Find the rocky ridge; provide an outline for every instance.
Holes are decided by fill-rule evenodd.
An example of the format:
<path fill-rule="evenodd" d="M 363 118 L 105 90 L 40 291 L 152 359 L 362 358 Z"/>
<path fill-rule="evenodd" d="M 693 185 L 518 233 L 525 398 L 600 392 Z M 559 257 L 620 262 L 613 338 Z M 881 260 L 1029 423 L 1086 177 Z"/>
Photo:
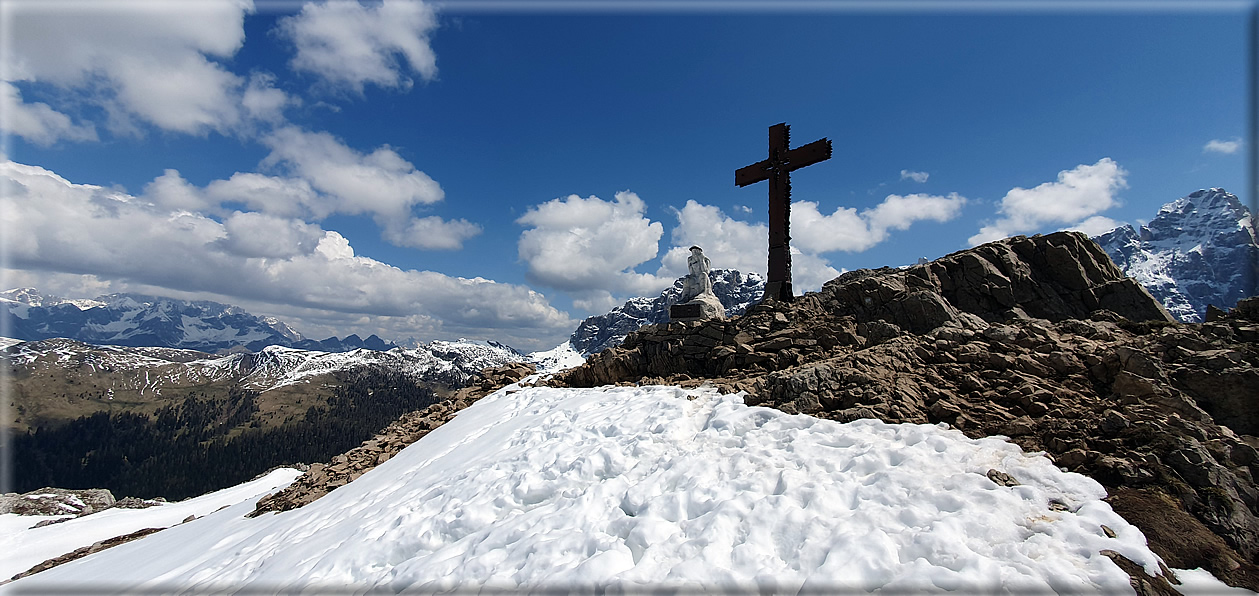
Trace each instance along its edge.
<path fill-rule="evenodd" d="M 888 422 L 947 423 L 973 437 L 1005 435 L 1028 451 L 1044 451 L 1063 467 L 1092 476 L 1108 488 L 1112 506 L 1145 532 L 1152 549 L 1175 568 L 1204 567 L 1228 583 L 1259 591 L 1259 493 L 1253 480 L 1259 473 L 1259 417 L 1253 406 L 1259 381 L 1259 299 L 1244 300 L 1217 320 L 1199 325 L 1178 324 L 1144 288 L 1122 274 L 1096 243 L 1079 233 L 1007 238 L 910 268 L 853 271 L 790 303 L 767 301 L 730 320 L 648 326 L 628 335 L 621 345 L 590 357 L 584 365 L 556 375 L 550 384 L 585 387 L 614 383 L 714 384 L 728 391 L 747 391 L 747 403 L 842 421 L 876 417 Z"/>
<path fill-rule="evenodd" d="M 617 345 L 630 333 L 645 325 L 669 323 L 669 307 L 679 302 L 682 294 L 684 278 L 680 278 L 654 298 L 635 297 L 605 314 L 585 318 L 571 336 L 568 344 L 584 357 Z M 714 292 L 728 316 L 740 315 L 750 306 L 760 300 L 764 287 L 764 278 L 756 273 L 744 273 L 731 269 L 712 269 L 709 274 Z"/>

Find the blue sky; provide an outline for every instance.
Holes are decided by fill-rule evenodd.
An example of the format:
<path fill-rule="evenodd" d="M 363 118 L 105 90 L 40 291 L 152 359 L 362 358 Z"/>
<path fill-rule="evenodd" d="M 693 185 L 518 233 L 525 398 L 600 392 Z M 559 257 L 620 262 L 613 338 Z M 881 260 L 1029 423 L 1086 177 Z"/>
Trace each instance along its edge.
<path fill-rule="evenodd" d="M 765 158 L 769 125 L 788 121 L 795 146 L 826 136 L 834 142 L 833 159 L 793 173 L 793 244 L 797 291 L 815 289 L 842 270 L 914 263 L 1004 236 L 1077 228 L 1094 233 L 1151 219 L 1160 205 L 1200 188 L 1224 187 L 1252 203 L 1249 185 L 1249 3 L 813 3 L 809 4 L 615 3 L 95 2 L 5 0 L 0 124 L 4 131 L 4 283 L 75 298 L 124 291 L 216 300 L 282 318 L 309 337 L 375 333 L 394 340 L 472 337 L 540 350 L 561 342 L 584 316 L 604 312 L 629 296 L 654 294 L 685 271 L 685 247 L 701 244 L 715 266 L 765 272 L 766 185 L 735 188 L 733 170 Z"/>

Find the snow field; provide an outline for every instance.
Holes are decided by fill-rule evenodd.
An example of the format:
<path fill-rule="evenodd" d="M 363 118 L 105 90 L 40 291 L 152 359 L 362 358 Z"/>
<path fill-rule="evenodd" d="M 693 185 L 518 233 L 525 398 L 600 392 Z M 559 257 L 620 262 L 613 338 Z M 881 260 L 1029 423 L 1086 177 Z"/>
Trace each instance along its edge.
<path fill-rule="evenodd" d="M 670 387 L 610 387 L 582 390 L 510 386 L 462 411 L 456 418 L 352 483 L 301 509 L 246 520 L 251 501 L 14 583 L 28 588 L 85 585 L 119 591 L 317 591 L 324 589 L 425 593 L 452 589 L 639 591 L 643 589 L 817 591 L 845 590 L 1130 592 L 1127 575 L 1098 551 L 1116 550 L 1156 574 L 1158 562 L 1140 533 L 1101 501 L 1105 490 L 1090 478 L 1063 472 L 1042 456 L 1030 455 L 1000 438 L 969 439 L 957 431 L 930 425 L 891 425 L 869 419 L 843 424 L 742 404 L 742 396 Z M 1000 487 L 984 475 L 993 468 L 1018 478 L 1022 486 Z M 1115 539 L 1106 538 L 1101 523 L 1116 531 Z M 1053 511 L 1050 500 L 1066 505 L 1068 511 Z"/>
<path fill-rule="evenodd" d="M 257 498 L 286 486 L 302 474 L 299 470 L 285 468 L 276 470 L 260 478 L 243 484 L 182 501 L 141 509 L 114 508 L 40 528 L 32 527 L 42 521 L 73 516 L 26 516 L 14 514 L 0 514 L 0 582 L 47 560 L 106 539 L 153 527 L 162 528 L 179 524 L 190 515 L 202 517 L 223 507 L 245 501 L 255 502 Z"/>

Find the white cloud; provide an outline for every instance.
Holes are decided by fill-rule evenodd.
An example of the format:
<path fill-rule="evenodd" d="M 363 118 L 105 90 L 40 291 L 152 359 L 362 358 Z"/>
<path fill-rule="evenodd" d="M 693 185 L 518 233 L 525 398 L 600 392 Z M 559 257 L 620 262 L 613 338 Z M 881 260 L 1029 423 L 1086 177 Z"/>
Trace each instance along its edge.
<path fill-rule="evenodd" d="M 272 305 L 271 313 L 308 309 L 344 320 L 387 317 L 396 337 L 405 337 L 409 328 L 417 335 L 537 338 L 560 340 L 576 323 L 549 304 L 546 298 L 526 287 L 479 278 L 465 279 L 428 271 L 405 270 L 355 254 L 346 238 L 303 222 L 262 214 L 235 214 L 222 223 L 195 213 L 171 210 L 136 197 L 90 185 L 74 184 L 43 168 L 6 162 L 0 164 L 0 178 L 8 186 L 0 204 L 9 267 L 17 270 L 94 276 L 135 286 L 227 297 L 236 302 Z"/>
<path fill-rule="evenodd" d="M 929 173 L 925 172 L 911 171 L 903 169 L 900 172 L 900 179 L 902 180 L 909 179 L 919 183 L 925 183 L 929 177 Z"/>
<path fill-rule="evenodd" d="M 1232 154 L 1238 152 L 1244 144 L 1240 138 L 1235 138 L 1231 140 L 1226 140 L 1214 139 L 1205 144 L 1203 148 L 1203 153 L 1211 153 Z"/>
<path fill-rule="evenodd" d="M 254 212 L 236 212 L 222 221 L 226 236 L 213 243 L 230 254 L 243 257 L 286 258 L 312 253 L 328 236 L 320 227 L 300 220 L 281 218 Z"/>
<path fill-rule="evenodd" d="M 316 219 L 322 219 L 333 213 L 354 214 L 371 214 L 382 231 L 382 238 L 395 245 L 429 249 L 451 250 L 461 248 L 464 240 L 480 233 L 480 226 L 462 219 L 446 221 L 434 216 L 416 218 L 411 215 L 412 206 L 432 204 L 444 200 L 444 192 L 438 183 L 386 145 L 366 154 L 351 148 L 329 133 L 305 131 L 295 126 L 283 126 L 264 136 L 261 141 L 273 151 L 263 161 L 263 166 L 281 166 L 302 183 L 296 185 L 293 180 L 238 174 L 242 179 L 239 186 L 262 185 L 276 189 L 277 206 L 293 207 L 293 200 L 301 205 Z"/>
<path fill-rule="evenodd" d="M 110 116 L 110 126 L 120 133 L 139 132 L 133 120 L 143 121 L 169 131 L 198 134 L 213 130 L 226 133 L 248 123 L 250 117 L 272 118 L 282 104 L 281 92 L 256 81 L 251 83 L 225 69 L 215 60 L 231 58 L 244 43 L 244 15 L 254 9 L 250 0 L 205 0 L 197 2 L 84 2 L 68 5 L 56 2 L 28 2 L 7 4 L 3 16 L 9 21 L 5 76 L 9 82 L 34 81 L 49 83 L 63 89 L 80 91 L 79 99 L 102 107 Z"/>
<path fill-rule="evenodd" d="M 329 200 L 316 200 L 308 205 L 315 217 L 320 219 L 332 213 L 358 214 L 367 213 L 389 221 L 406 220 L 412 205 L 429 204 L 443 200 L 444 193 L 437 182 L 385 145 L 366 155 L 349 147 L 329 133 L 306 131 L 294 126 L 286 126 L 269 133 L 260 140 L 272 151 L 263 161 L 264 166 L 281 164 L 296 176 L 308 181 L 313 188 L 327 195 Z"/>
<path fill-rule="evenodd" d="M 447 221 L 435 216 L 412 219 L 405 228 L 394 230 L 386 230 L 385 235 L 386 240 L 395 245 L 434 250 L 457 250 L 462 248 L 464 240 L 476 236 L 482 232 L 481 226 L 463 219 Z"/>
<path fill-rule="evenodd" d="M 1104 216 L 1096 215 L 1063 229 L 1082 232 L 1091 237 L 1103 234 L 1125 224 Z"/>
<path fill-rule="evenodd" d="M 835 251 L 858 252 L 864 251 L 886 240 L 889 230 L 906 230 L 916 221 L 928 220 L 942 222 L 955 218 L 967 201 L 965 197 L 952 193 L 946 196 L 915 194 L 905 196 L 889 195 L 878 205 L 858 212 L 853 208 L 837 208 L 831 215 L 824 215 L 819 211 L 817 203 L 805 201 L 793 203 L 791 229 L 794 245 L 806 253 L 822 253 Z"/>
<path fill-rule="evenodd" d="M 166 169 L 163 174 L 145 186 L 142 196 L 164 210 L 171 211 L 202 211 L 212 206 L 200 190 L 183 178 L 177 170 L 171 169 Z"/>
<path fill-rule="evenodd" d="M 319 4 L 307 3 L 300 14 L 282 19 L 278 28 L 281 34 L 293 42 L 297 52 L 291 62 L 292 69 L 317 74 L 331 85 L 347 87 L 361 94 L 365 83 L 394 88 L 410 86 L 411 80 L 405 76 L 403 63 L 426 80 L 432 80 L 437 74 L 435 55 L 429 43 L 429 36 L 437 26 L 435 9 L 419 1 L 386 0 L 382 3 L 366 6 L 351 0 L 330 0 Z"/>
<path fill-rule="evenodd" d="M 56 111 L 44 103 L 23 103 L 20 92 L 17 87 L 8 82 L 0 81 L 0 130 L 22 137 L 28 141 L 41 146 L 48 146 L 61 139 L 73 141 L 97 141 L 96 129 L 91 123 L 76 124 L 65 114 Z"/>
<path fill-rule="evenodd" d="M 752 224 L 727 217 L 717 206 L 704 205 L 689 199 L 682 209 L 677 212 L 678 224 L 671 233 L 672 246 L 662 258 L 662 266 L 656 274 L 672 280 L 687 274 L 686 260 L 692 245 L 700 246 L 709 258 L 713 268 L 734 269 L 746 272 L 766 273 L 768 256 L 768 227 L 760 223 Z"/>
<path fill-rule="evenodd" d="M 245 173 L 237 172 L 228 179 L 212 181 L 205 189 L 205 194 L 216 204 L 231 202 L 239 203 L 252 209 L 277 216 L 296 217 L 310 213 L 310 206 L 320 201 L 318 194 L 307 181 L 299 178 L 273 177 L 255 173 Z"/>
<path fill-rule="evenodd" d="M 299 98 L 291 97 L 275 87 L 275 76 L 268 73 L 253 73 L 242 95 L 241 103 L 248 115 L 255 119 L 276 124 L 283 122 L 283 110 L 289 105 L 301 104 Z"/>
<path fill-rule="evenodd" d="M 555 199 L 530 208 L 516 223 L 530 227 L 522 233 L 518 242 L 518 255 L 527 266 L 529 280 L 574 294 L 589 303 L 597 292 L 627 293 L 643 295 L 660 290 L 671 281 L 635 272 L 632 268 L 657 256 L 663 225 L 645 218 L 645 203 L 632 191 L 617 192 L 614 201 L 605 201 L 595 196 L 584 199 L 576 195 Z"/>
<path fill-rule="evenodd" d="M 1116 205 L 1115 191 L 1127 186 L 1125 177 L 1127 172 L 1109 158 L 1103 158 L 1093 165 L 1082 164 L 1070 170 L 1059 171 L 1056 182 L 1046 182 L 1032 189 L 1017 187 L 1009 191 L 1003 198 L 998 211 L 1003 217 L 992 223 L 982 227 L 978 233 L 967 240 L 972 246 L 1018 234 L 1038 231 L 1047 226 L 1083 221 Z"/>

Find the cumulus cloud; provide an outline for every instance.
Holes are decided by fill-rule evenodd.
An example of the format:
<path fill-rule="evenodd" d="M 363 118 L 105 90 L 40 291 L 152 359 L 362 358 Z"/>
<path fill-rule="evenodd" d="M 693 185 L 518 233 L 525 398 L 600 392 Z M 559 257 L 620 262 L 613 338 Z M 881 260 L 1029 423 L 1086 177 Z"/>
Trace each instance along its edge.
<path fill-rule="evenodd" d="M 903 180 L 909 179 L 919 183 L 925 183 L 929 177 L 929 173 L 925 172 L 911 171 L 903 169 L 900 172 L 900 179 Z"/>
<path fill-rule="evenodd" d="M 862 252 L 886 240 L 890 230 L 906 230 L 915 222 L 927 220 L 939 222 L 949 221 L 959 214 L 967 199 L 955 193 L 944 196 L 914 194 L 905 196 L 889 194 L 879 205 L 858 212 L 855 208 L 840 207 L 828 215 L 821 214 L 817 203 L 804 201 L 792 205 L 792 235 L 794 245 L 806 253 L 822 253 L 835 251 Z"/>
<path fill-rule="evenodd" d="M 429 43 L 429 35 L 437 26 L 435 10 L 422 2 L 405 0 L 386 0 L 382 3 L 366 6 L 352 0 L 330 0 L 325 2 L 305 4 L 300 14 L 282 19 L 277 30 L 295 45 L 296 53 L 291 63 L 293 70 L 313 73 L 335 87 L 346 87 L 360 94 L 367 83 L 390 88 L 409 87 L 412 83 L 403 70 L 419 74 L 425 80 L 432 80 L 437 74 L 435 55 Z"/>
<path fill-rule="evenodd" d="M 387 317 L 395 325 L 396 337 L 405 337 L 407 320 L 421 327 L 415 334 L 442 334 L 493 337 L 502 335 L 560 338 L 576 323 L 549 304 L 546 298 L 526 287 L 479 278 L 453 277 L 430 271 L 403 270 L 356 254 L 347 239 L 334 232 L 290 219 L 259 213 L 235 213 L 222 223 L 193 212 L 171 209 L 144 199 L 92 185 L 74 184 L 48 170 L 10 162 L 0 163 L 0 177 L 8 187 L 0 200 L 9 266 L 16 270 L 81 275 L 190 293 L 210 293 L 237 301 L 273 305 L 272 311 L 306 309 L 348 317 Z"/>
<path fill-rule="evenodd" d="M 1091 237 L 1103 234 L 1123 225 L 1124 224 L 1108 217 L 1097 215 L 1088 218 L 1073 225 L 1068 226 L 1063 229 L 1082 232 Z"/>
<path fill-rule="evenodd" d="M 302 216 L 311 212 L 311 206 L 320 201 L 318 194 L 305 179 L 294 178 L 274 177 L 255 173 L 245 173 L 237 172 L 228 179 L 211 181 L 205 189 L 205 195 L 216 204 L 229 203 L 238 203 L 252 209 L 277 216 L 294 217 Z"/>
<path fill-rule="evenodd" d="M 370 153 L 362 153 L 347 146 L 330 133 L 306 131 L 295 126 L 286 126 L 277 129 L 262 138 L 263 144 L 272 150 L 263 162 L 264 166 L 281 165 L 294 175 L 308 181 L 313 188 L 327 195 L 328 200 L 311 202 L 308 206 L 318 219 L 334 212 L 350 214 L 372 214 L 389 221 L 405 220 L 413 205 L 436 203 L 445 197 L 439 184 L 386 145 Z"/>
<path fill-rule="evenodd" d="M 261 162 L 264 167 L 278 166 L 293 176 L 288 179 L 239 174 L 240 182 L 224 185 L 220 190 L 235 192 L 247 190 L 252 186 L 264 186 L 272 191 L 276 205 L 291 208 L 301 205 L 314 219 L 322 219 L 333 213 L 371 215 L 382 230 L 382 238 L 395 245 L 428 249 L 450 250 L 462 248 L 462 241 L 481 233 L 480 226 L 462 219 L 447 221 L 435 216 L 416 218 L 411 215 L 413 206 L 434 204 L 443 200 L 444 192 L 439 184 L 387 145 L 366 154 L 351 148 L 329 133 L 307 131 L 292 125 L 278 128 L 262 138 L 262 143 L 273 151 Z"/>
<path fill-rule="evenodd" d="M 657 275 L 671 279 L 686 275 L 689 247 L 695 245 L 700 246 L 715 268 L 735 269 L 746 272 L 766 273 L 768 256 L 768 227 L 762 223 L 749 223 L 728 217 L 717 206 L 705 205 L 689 199 L 684 207 L 676 213 L 678 223 L 671 233 L 672 246 L 662 258 L 662 264 Z"/>
<path fill-rule="evenodd" d="M 1003 216 L 996 221 L 982 227 L 978 233 L 967 240 L 972 246 L 1018 234 L 1037 231 L 1047 226 L 1081 222 L 1117 204 L 1115 193 L 1126 186 L 1126 171 L 1110 158 L 1103 158 L 1093 165 L 1082 164 L 1070 170 L 1059 171 L 1056 182 L 1047 182 L 1030 189 L 1018 187 L 1010 190 L 1003 198 L 997 212 Z"/>
<path fill-rule="evenodd" d="M 22 137 L 28 141 L 41 146 L 48 146 L 62 139 L 73 141 L 96 141 L 97 137 L 95 128 L 91 123 L 77 124 L 67 115 L 53 109 L 45 103 L 24 103 L 17 87 L 8 82 L 0 81 L 0 130 Z"/>
<path fill-rule="evenodd" d="M 163 174 L 146 185 L 142 196 L 162 208 L 169 211 L 201 211 L 211 206 L 200 189 L 196 187 L 183 178 L 176 169 L 166 169 Z"/>
<path fill-rule="evenodd" d="M 1204 153 L 1210 153 L 1233 154 L 1239 151 L 1243 145 L 1241 138 L 1235 138 L 1230 140 L 1213 139 L 1204 145 L 1203 150 Z"/>
<path fill-rule="evenodd" d="M 230 254 L 243 257 L 284 258 L 311 254 L 328 235 L 319 227 L 300 220 L 281 218 L 254 212 L 236 212 L 223 220 L 223 227 L 226 235 L 213 243 Z"/>
<path fill-rule="evenodd" d="M 385 239 L 395 245 L 433 250 L 457 250 L 462 248 L 464 240 L 476 236 L 482 232 L 481 226 L 463 219 L 447 221 L 435 216 L 412 219 L 405 228 L 385 231 Z"/>
<path fill-rule="evenodd" d="M 644 217 L 645 203 L 632 191 L 617 192 L 613 201 L 606 201 L 594 196 L 583 198 L 576 195 L 555 199 L 532 207 L 516 222 L 527 227 L 518 240 L 518 256 L 527 266 L 527 277 L 533 282 L 566 291 L 589 304 L 609 292 L 643 295 L 660 290 L 672 280 L 662 280 L 653 275 L 634 272 L 634 267 L 657 256 L 663 225 Z"/>
<path fill-rule="evenodd" d="M 77 96 L 104 109 L 110 116 L 110 125 L 117 132 L 137 132 L 134 121 L 146 122 L 165 130 L 199 135 L 211 130 L 229 132 L 247 124 L 252 117 L 272 118 L 286 102 L 282 92 L 271 87 L 265 79 L 249 81 L 228 71 L 215 60 L 231 58 L 244 43 L 244 15 L 254 9 L 250 0 L 206 0 L 194 3 L 132 2 L 75 3 L 71 8 L 56 2 L 26 2 L 6 9 L 9 56 L 5 57 L 7 82 L 37 81 L 80 92 Z M 38 104 L 17 104 L 17 113 L 39 113 L 45 132 L 61 130 L 65 138 L 88 139 L 84 125 L 67 127 L 51 108 L 45 110 Z M 10 131 L 40 143 L 41 132 L 25 122 L 26 128 L 14 128 Z"/>

